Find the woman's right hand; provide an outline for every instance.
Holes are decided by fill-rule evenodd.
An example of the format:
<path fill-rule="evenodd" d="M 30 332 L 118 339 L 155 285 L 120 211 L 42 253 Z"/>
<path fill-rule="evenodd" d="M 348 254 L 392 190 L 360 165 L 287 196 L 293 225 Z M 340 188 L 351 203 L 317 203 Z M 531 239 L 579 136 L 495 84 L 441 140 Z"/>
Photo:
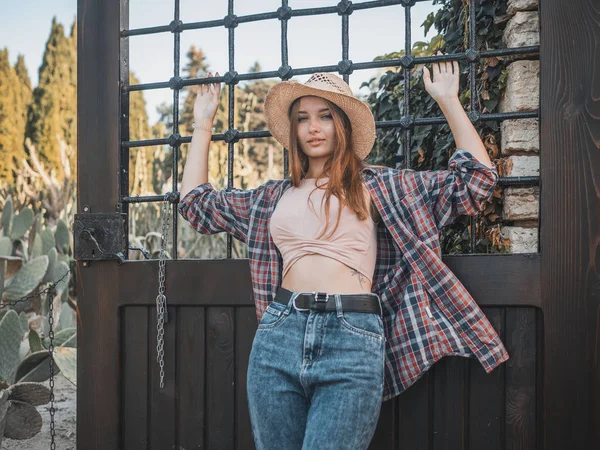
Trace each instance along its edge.
<path fill-rule="evenodd" d="M 197 96 L 195 101 L 193 110 L 194 118 L 196 124 L 204 124 L 212 128 L 214 119 L 218 107 L 221 88 L 221 83 L 207 83 L 209 84 L 197 85 Z M 209 72 L 205 78 L 213 78 L 212 72 Z M 215 76 L 219 76 L 218 71 Z"/>

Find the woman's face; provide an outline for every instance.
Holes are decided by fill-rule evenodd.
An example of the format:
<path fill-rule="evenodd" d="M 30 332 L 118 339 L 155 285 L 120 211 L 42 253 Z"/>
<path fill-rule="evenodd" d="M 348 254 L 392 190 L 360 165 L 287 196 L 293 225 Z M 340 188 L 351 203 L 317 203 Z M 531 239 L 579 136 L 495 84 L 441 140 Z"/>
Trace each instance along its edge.
<path fill-rule="evenodd" d="M 335 132 L 334 123 L 331 112 L 325 100 L 316 96 L 307 96 L 301 98 L 298 112 L 297 135 L 301 150 L 310 158 L 318 158 L 329 157 L 333 152 L 335 148 Z"/>

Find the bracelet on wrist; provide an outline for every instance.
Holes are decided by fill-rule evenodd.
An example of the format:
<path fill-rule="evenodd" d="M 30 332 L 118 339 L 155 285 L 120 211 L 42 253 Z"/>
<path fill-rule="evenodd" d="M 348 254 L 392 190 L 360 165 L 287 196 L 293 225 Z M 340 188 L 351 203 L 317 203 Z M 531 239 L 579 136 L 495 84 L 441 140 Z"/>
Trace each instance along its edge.
<path fill-rule="evenodd" d="M 192 123 L 192 128 L 194 129 L 198 128 L 203 130 L 211 132 L 215 131 L 215 127 L 210 128 L 204 127 L 206 126 L 199 125 L 195 123 Z"/>

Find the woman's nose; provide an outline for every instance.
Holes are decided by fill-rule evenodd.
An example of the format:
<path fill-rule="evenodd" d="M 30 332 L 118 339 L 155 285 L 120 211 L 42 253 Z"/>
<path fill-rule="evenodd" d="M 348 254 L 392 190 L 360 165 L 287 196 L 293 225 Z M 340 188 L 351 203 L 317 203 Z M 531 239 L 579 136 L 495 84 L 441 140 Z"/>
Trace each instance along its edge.
<path fill-rule="evenodd" d="M 318 131 L 319 129 L 318 124 L 316 120 L 312 120 L 311 122 L 310 120 L 310 125 L 309 129 L 312 131 Z"/>

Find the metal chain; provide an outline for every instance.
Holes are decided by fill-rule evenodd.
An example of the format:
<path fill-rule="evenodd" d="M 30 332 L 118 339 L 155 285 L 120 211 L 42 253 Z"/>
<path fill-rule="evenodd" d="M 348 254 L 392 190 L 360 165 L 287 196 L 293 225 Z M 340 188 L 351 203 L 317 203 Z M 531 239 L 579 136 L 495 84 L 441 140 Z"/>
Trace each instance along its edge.
<path fill-rule="evenodd" d="M 0 303 L 0 309 L 15 305 L 36 297 L 40 297 L 45 293 L 49 303 L 48 319 L 49 323 L 49 335 L 50 342 L 48 351 L 50 356 L 49 360 L 50 370 L 50 378 L 49 382 L 50 390 L 50 425 L 51 441 L 50 446 L 51 450 L 56 450 L 55 437 L 55 417 L 54 398 L 54 362 L 53 358 L 54 344 L 53 317 L 53 302 L 49 293 L 54 293 L 56 286 L 70 273 L 69 269 L 63 276 L 63 277 L 38 293 L 25 296 L 17 300 Z"/>
<path fill-rule="evenodd" d="M 50 340 L 49 349 L 50 359 L 49 357 L 50 373 L 50 378 L 49 382 L 50 388 L 50 429 L 51 439 L 50 450 L 56 450 L 55 439 L 55 421 L 54 417 L 55 413 L 54 404 L 54 363 L 53 359 L 54 355 L 54 342 L 53 319 L 53 298 L 48 295 L 46 297 L 49 303 L 49 314 L 48 318 L 49 324 L 49 336 Z"/>
<path fill-rule="evenodd" d="M 167 193 L 164 198 L 162 215 L 161 248 L 159 256 L 159 272 L 158 276 L 159 280 L 158 295 L 156 299 L 157 313 L 157 361 L 160 367 L 160 388 L 164 388 L 164 324 L 168 322 L 168 312 L 167 308 L 164 283 L 165 279 L 166 249 L 169 226 L 170 210 L 169 193 Z"/>

